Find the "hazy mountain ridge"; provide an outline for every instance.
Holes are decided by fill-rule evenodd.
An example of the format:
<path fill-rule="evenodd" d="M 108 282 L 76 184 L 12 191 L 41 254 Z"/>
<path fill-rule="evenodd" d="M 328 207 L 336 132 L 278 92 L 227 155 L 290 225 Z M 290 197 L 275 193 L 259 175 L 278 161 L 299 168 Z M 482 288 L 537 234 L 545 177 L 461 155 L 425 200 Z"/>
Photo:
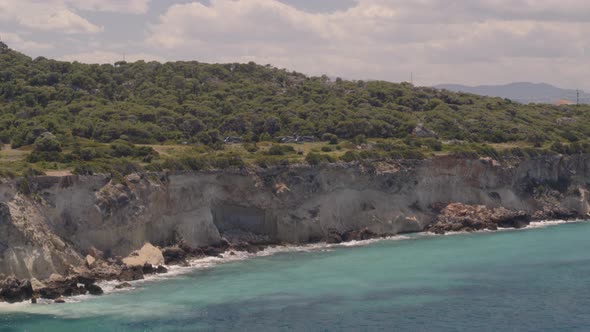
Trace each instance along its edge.
<path fill-rule="evenodd" d="M 576 95 L 577 91 L 574 89 L 562 89 L 549 84 L 543 83 L 518 82 L 502 85 L 492 85 L 468 86 L 457 84 L 444 84 L 436 85 L 435 88 L 440 89 L 445 89 L 450 91 L 471 93 L 480 95 L 506 98 L 523 103 L 557 103 L 567 101 L 574 103 L 576 102 Z M 580 103 L 590 103 L 590 94 L 580 90 Z"/>

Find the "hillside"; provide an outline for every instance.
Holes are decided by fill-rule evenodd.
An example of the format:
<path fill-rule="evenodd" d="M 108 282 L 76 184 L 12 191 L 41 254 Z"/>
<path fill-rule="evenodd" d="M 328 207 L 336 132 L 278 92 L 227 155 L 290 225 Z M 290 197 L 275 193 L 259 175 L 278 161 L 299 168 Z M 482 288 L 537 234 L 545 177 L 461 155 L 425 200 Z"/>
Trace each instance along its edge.
<path fill-rule="evenodd" d="M 566 102 L 575 103 L 577 99 L 577 91 L 570 89 L 563 89 L 544 83 L 536 83 L 521 82 L 517 83 L 512 83 L 504 85 L 491 85 L 473 86 L 475 87 L 453 84 L 441 84 L 434 87 L 438 89 L 445 89 L 450 91 L 476 94 L 486 96 L 506 98 L 522 103 L 545 103 L 554 104 Z M 590 103 L 590 94 L 580 91 L 580 103 Z"/>
<path fill-rule="evenodd" d="M 454 153 L 500 157 L 506 151 L 507 155 L 550 153 L 575 153 L 590 150 L 587 140 L 590 130 L 589 106 L 521 105 L 508 100 L 379 81 L 348 81 L 323 77 L 311 77 L 281 69 L 253 64 L 207 64 L 196 62 L 119 62 L 114 65 L 91 65 L 58 61 L 42 58 L 33 59 L 0 44 L 0 138 L 7 148 L 1 155 L 0 167 L 9 173 L 30 172 L 66 169 L 82 174 L 96 172 L 126 173 L 143 168 L 150 170 L 220 168 L 253 164 L 264 167 L 304 162 L 314 164 L 323 162 L 412 158 L 425 158 L 434 154 Z M 319 142 L 304 144 L 277 144 L 278 138 L 287 135 L 313 135 Z M 240 136 L 244 144 L 223 145 L 225 136 Z"/>

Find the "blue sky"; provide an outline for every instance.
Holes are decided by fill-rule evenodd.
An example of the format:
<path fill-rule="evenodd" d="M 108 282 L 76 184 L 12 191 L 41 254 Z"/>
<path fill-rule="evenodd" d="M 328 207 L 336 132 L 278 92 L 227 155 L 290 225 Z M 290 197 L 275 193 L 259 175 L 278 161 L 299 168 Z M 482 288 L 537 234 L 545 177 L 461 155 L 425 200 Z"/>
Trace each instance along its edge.
<path fill-rule="evenodd" d="M 316 75 L 324 74 L 352 79 L 382 79 L 392 81 L 406 81 L 413 71 L 416 84 L 427 85 L 441 83 L 492 84 L 520 81 L 546 82 L 565 87 L 590 89 L 590 69 L 586 65 L 590 58 L 590 1 L 582 0 L 274 0 L 0 0 L 0 37 L 10 46 L 29 55 L 93 63 L 108 63 L 122 59 L 125 53 L 127 60 L 141 59 L 162 61 L 193 60 L 208 62 L 256 62 Z"/>

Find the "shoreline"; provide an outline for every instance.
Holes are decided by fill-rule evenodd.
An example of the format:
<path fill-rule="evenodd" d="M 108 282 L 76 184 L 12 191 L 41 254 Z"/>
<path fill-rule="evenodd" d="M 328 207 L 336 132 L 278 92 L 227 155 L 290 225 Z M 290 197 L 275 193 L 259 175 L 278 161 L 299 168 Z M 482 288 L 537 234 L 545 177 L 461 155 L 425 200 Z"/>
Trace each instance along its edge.
<path fill-rule="evenodd" d="M 63 303 L 70 304 L 90 300 L 99 296 L 107 296 L 132 292 L 146 284 L 163 281 L 190 274 L 196 271 L 213 268 L 220 265 L 263 257 L 268 257 L 283 253 L 332 251 L 339 248 L 360 247 L 386 241 L 403 241 L 422 238 L 433 238 L 441 236 L 455 236 L 460 235 L 532 230 L 569 224 L 588 222 L 586 218 L 531 221 L 526 227 L 518 228 L 500 228 L 496 230 L 482 229 L 483 230 L 448 232 L 442 235 L 426 231 L 402 234 L 336 243 L 321 242 L 298 245 L 287 244 L 283 245 L 269 245 L 257 252 L 253 253 L 246 251 L 236 251 L 230 247 L 219 256 L 192 257 L 187 259 L 187 265 L 175 264 L 164 265 L 168 272 L 159 274 L 146 274 L 144 278 L 125 282 L 118 280 L 96 280 L 95 284 L 105 291 L 100 295 L 85 294 L 63 297 L 64 302 L 56 302 L 51 299 L 38 299 L 35 304 L 28 300 L 12 303 L 0 302 L 0 312 L 19 312 L 11 309 L 28 308 L 34 306 L 54 305 Z M 131 286 L 120 289 L 115 287 L 123 283 L 127 283 Z"/>

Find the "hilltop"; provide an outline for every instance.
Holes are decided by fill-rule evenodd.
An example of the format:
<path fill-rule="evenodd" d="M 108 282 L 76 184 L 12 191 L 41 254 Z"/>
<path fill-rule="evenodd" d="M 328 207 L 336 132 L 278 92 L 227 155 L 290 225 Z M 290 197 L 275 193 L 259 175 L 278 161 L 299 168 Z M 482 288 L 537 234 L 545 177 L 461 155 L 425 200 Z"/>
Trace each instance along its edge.
<path fill-rule="evenodd" d="M 448 90 L 456 92 L 461 92 L 470 93 L 487 96 L 506 98 L 522 103 L 541 103 L 560 104 L 567 103 L 574 104 L 577 99 L 577 91 L 572 89 L 563 89 L 544 83 L 517 82 L 504 85 L 495 85 L 469 86 L 454 84 L 443 84 L 435 86 L 435 88 Z M 590 94 L 580 91 L 580 103 L 590 104 Z"/>
<path fill-rule="evenodd" d="M 253 164 L 264 167 L 305 162 L 315 164 L 325 162 L 365 160 L 371 161 L 402 158 L 419 159 L 446 153 L 500 157 L 504 155 L 533 155 L 545 153 L 576 153 L 589 150 L 590 119 L 588 106 L 522 105 L 509 100 L 383 81 L 351 81 L 307 76 L 300 73 L 252 63 L 205 64 L 196 61 L 159 63 L 143 61 L 96 65 L 58 61 L 40 57 L 33 59 L 1 44 L 0 51 L 0 138 L 5 145 L 0 165 L 7 172 L 30 172 L 67 169 L 81 174 L 97 172 L 125 173 L 144 168 L 150 170 L 220 168 Z M 280 137 L 292 135 L 314 136 L 317 142 L 300 145 L 277 143 Z M 243 144 L 224 145 L 223 137 L 238 136 Z"/>

